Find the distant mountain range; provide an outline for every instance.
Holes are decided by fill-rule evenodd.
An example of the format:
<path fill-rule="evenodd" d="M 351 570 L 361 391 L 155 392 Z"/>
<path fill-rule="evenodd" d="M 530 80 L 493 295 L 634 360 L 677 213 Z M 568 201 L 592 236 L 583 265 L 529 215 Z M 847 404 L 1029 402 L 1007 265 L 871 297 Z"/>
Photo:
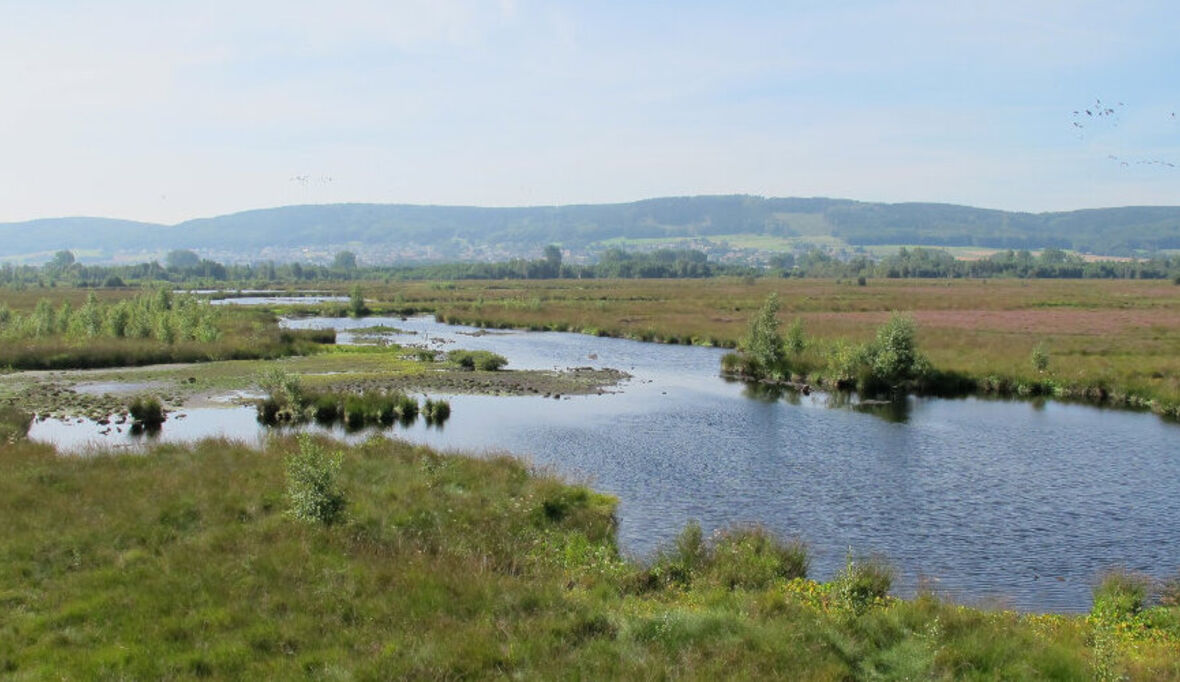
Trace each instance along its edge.
<path fill-rule="evenodd" d="M 1110 256 L 1141 255 L 1180 247 L 1180 207 L 1126 207 L 1034 214 L 930 203 L 884 204 L 825 198 L 771 198 L 737 195 L 658 198 L 629 203 L 509 208 L 376 204 L 303 205 L 256 210 L 166 225 L 102 218 L 59 218 L 0 224 L 0 258 L 31 260 L 64 248 L 76 251 L 84 260 L 97 261 L 183 248 L 226 261 L 321 259 L 333 249 L 354 248 L 363 260 L 484 260 L 517 255 L 537 255 L 544 244 L 557 243 L 570 250 L 588 252 L 650 240 L 687 239 L 732 240 L 751 235 L 777 238 L 780 247 L 809 248 L 808 244 L 838 244 L 853 248 L 880 245 L 913 245 L 1029 249 L 1054 247 Z"/>

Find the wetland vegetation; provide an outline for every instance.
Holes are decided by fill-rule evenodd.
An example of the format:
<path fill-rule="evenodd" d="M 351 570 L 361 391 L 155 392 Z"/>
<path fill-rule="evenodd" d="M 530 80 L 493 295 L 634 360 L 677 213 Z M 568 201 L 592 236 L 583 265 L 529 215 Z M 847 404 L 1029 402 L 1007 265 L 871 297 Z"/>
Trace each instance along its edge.
<path fill-rule="evenodd" d="M 9 530 L 0 536 L 0 575 L 5 575 L 0 616 L 0 670 L 16 678 L 355 676 L 361 678 L 487 676 L 563 677 L 571 673 L 612 678 L 773 676 L 797 679 L 1030 679 L 1174 679 L 1180 677 L 1180 612 L 1141 580 L 1113 578 L 1101 584 L 1092 614 L 1071 617 L 960 607 L 926 591 L 911 600 L 890 597 L 890 569 L 875 559 L 851 556 L 844 570 L 829 576 L 810 576 L 807 546 L 775 537 L 759 527 L 736 527 L 708 537 L 691 524 L 673 544 L 646 561 L 621 556 L 614 540 L 614 500 L 502 456 L 474 459 L 378 438 L 348 448 L 318 440 L 280 438 L 257 450 L 223 440 L 154 448 L 149 453 L 59 457 L 48 447 L 18 441 L 1 449 L 0 505 Z"/>
<path fill-rule="evenodd" d="M 807 341 L 794 357 L 797 366 L 816 372 L 835 369 L 842 350 L 867 344 L 894 312 L 902 312 L 915 323 L 915 341 L 938 379 L 922 389 L 941 394 L 972 393 L 1018 397 L 1047 396 L 1108 406 L 1148 409 L 1174 418 L 1180 411 L 1180 357 L 1173 352 L 1180 342 L 1180 288 L 1159 280 L 918 280 L 868 280 L 866 287 L 849 280 L 721 278 L 695 281 L 688 289 L 676 281 L 644 280 L 393 282 L 367 285 L 367 304 L 375 313 L 432 312 L 442 321 L 492 328 L 569 331 L 658 342 L 735 348 L 747 332 L 747 324 L 772 292 L 779 296 L 778 322 L 797 327 Z M 269 308 L 279 314 L 315 314 L 316 306 L 283 305 Z"/>
<path fill-rule="evenodd" d="M 12 531 L 0 538 L 3 567 L 0 670 L 18 677 L 356 676 L 364 678 L 592 675 L 606 677 L 776 676 L 808 679 L 921 678 L 1180 679 L 1180 615 L 1174 581 L 1152 581 L 1124 571 L 1097 584 L 1092 612 L 1082 615 L 1029 614 L 957 605 L 928 590 L 906 600 L 890 596 L 894 575 L 886 559 L 850 553 L 842 571 L 813 576 L 808 545 L 757 526 L 734 526 L 708 536 L 691 523 L 674 542 L 647 558 L 626 557 L 616 544 L 615 500 L 507 457 L 470 458 L 379 438 L 354 446 L 275 437 L 256 450 L 227 440 L 153 447 L 145 456 L 96 452 L 85 458 L 64 457 L 22 438 L 42 375 L 17 371 L 0 379 L 10 406 L 2 410 L 0 499 Z M 1104 387 L 1104 401 L 1131 395 L 1160 411 L 1177 400 L 1174 315 L 1180 314 L 1180 291 L 1151 282 L 1055 283 L 1029 291 L 1018 282 L 851 282 L 718 278 L 687 291 L 659 281 L 456 282 L 453 286 L 368 282 L 361 300 L 367 311 L 433 310 L 443 320 L 742 348 L 747 357 L 726 361 L 781 381 L 821 376 L 886 393 L 921 381 L 937 368 L 977 381 Z M 285 305 L 208 313 L 224 344 L 242 329 L 304 343 L 279 361 L 204 356 L 205 364 L 53 374 L 61 389 L 35 408 L 43 410 L 82 383 L 136 377 L 179 404 L 209 392 L 263 386 L 274 416 L 392 421 L 411 413 L 445 421 L 449 403 L 406 397 L 406 387 L 513 393 L 572 392 L 575 373 L 504 372 L 494 353 L 422 350 L 382 344 L 336 347 L 324 332 L 279 330 L 276 317 L 316 308 Z M 45 337 L 21 336 L 46 356 L 45 338 L 67 346 L 106 337 L 79 335 L 72 303 L 64 325 Z M 81 302 L 109 314 L 119 301 L 84 293 Z M 47 306 L 11 307 L 21 329 Z M 54 317 L 80 293 L 55 289 Z M 138 341 L 156 348 L 187 343 L 147 334 Z M 122 298 L 150 310 L 152 294 Z M 590 393 L 610 383 L 591 369 Z M 1085 321 L 1108 320 L 1098 331 Z"/>

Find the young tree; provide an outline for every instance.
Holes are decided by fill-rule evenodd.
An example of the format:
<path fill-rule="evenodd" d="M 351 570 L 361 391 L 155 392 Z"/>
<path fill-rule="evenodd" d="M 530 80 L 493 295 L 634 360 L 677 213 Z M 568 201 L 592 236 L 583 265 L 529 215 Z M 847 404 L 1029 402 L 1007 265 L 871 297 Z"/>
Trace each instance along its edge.
<path fill-rule="evenodd" d="M 764 374 L 775 375 L 780 372 L 785 358 L 783 340 L 779 332 L 779 323 L 777 316 L 779 305 L 777 294 L 772 292 L 768 296 L 759 312 L 751 319 L 747 333 L 742 345 Z"/>
<path fill-rule="evenodd" d="M 1031 360 L 1034 367 L 1039 373 L 1043 373 L 1048 370 L 1050 358 L 1048 348 L 1043 340 L 1033 348 L 1031 355 Z"/>
<path fill-rule="evenodd" d="M 805 350 L 806 346 L 806 342 L 801 319 L 796 317 L 788 328 L 785 343 L 786 350 L 791 354 L 797 356 Z"/>
<path fill-rule="evenodd" d="M 916 326 L 912 318 L 895 312 L 886 324 L 878 329 L 875 342 L 870 352 L 870 368 L 873 378 L 893 389 L 908 380 L 917 378 L 929 367 L 925 358 L 918 350 L 916 343 Z"/>
<path fill-rule="evenodd" d="M 368 311 L 366 306 L 363 292 L 359 284 L 352 287 L 350 294 L 349 311 L 352 316 L 357 317 L 365 315 Z"/>

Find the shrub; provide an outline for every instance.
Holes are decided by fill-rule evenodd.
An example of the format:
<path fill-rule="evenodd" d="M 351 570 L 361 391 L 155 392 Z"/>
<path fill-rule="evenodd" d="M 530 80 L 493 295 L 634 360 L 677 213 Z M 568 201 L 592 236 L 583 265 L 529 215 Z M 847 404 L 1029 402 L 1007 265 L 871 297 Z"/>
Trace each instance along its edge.
<path fill-rule="evenodd" d="M 366 419 L 366 402 L 362 396 L 353 394 L 349 394 L 343 399 L 342 416 L 346 427 L 351 428 L 358 429 L 364 426 Z"/>
<path fill-rule="evenodd" d="M 448 354 L 448 360 L 465 369 L 485 371 L 497 371 L 507 364 L 508 360 L 504 356 L 484 350 L 473 351 L 463 350 L 455 350 Z"/>
<path fill-rule="evenodd" d="M 695 521 L 690 521 L 678 536 L 672 548 L 660 551 L 647 573 L 648 578 L 656 583 L 689 585 L 697 574 L 707 566 L 709 559 L 709 549 L 704 541 L 701 526 Z"/>
<path fill-rule="evenodd" d="M 1150 580 L 1144 576 L 1124 570 L 1114 570 L 1105 574 L 1094 589 L 1093 596 L 1092 615 L 1101 620 L 1114 622 L 1123 621 L 1139 613 L 1144 608 L 1150 584 Z"/>
<path fill-rule="evenodd" d="M 163 423 L 166 418 L 165 412 L 159 399 L 152 397 L 137 396 L 128 406 L 128 410 L 134 422 L 147 426 L 157 426 Z"/>
<path fill-rule="evenodd" d="M 1031 353 L 1031 361 L 1036 371 L 1043 373 L 1048 370 L 1050 358 L 1047 345 L 1042 341 L 1035 346 Z"/>
<path fill-rule="evenodd" d="M 832 382 L 839 388 L 850 388 L 853 384 L 863 396 L 896 391 L 904 388 L 908 382 L 920 382 L 932 371 L 928 360 L 916 347 L 916 328 L 911 318 L 895 313 L 886 324 L 879 328 L 873 342 L 860 347 L 837 343 L 833 348 L 829 365 Z"/>
<path fill-rule="evenodd" d="M 450 417 L 450 406 L 447 400 L 432 400 L 428 398 L 425 401 L 422 412 L 428 424 L 441 425 Z"/>
<path fill-rule="evenodd" d="M 721 532 L 713 543 L 710 576 L 724 586 L 733 589 L 762 589 L 775 579 L 805 578 L 809 565 L 809 559 L 805 545 L 800 540 L 782 542 L 762 526 L 736 528 Z"/>
<path fill-rule="evenodd" d="M 772 292 L 768 296 L 759 312 L 750 320 L 747 332 L 740 345 L 766 373 L 773 376 L 780 373 L 780 368 L 785 360 L 783 344 L 783 340 L 779 332 L 779 323 L 777 316 L 779 305 L 777 294 Z"/>
<path fill-rule="evenodd" d="M 406 426 L 412 424 L 419 414 L 419 405 L 416 399 L 401 393 L 397 393 L 391 396 L 391 398 L 393 404 L 392 408 L 401 423 Z"/>
<path fill-rule="evenodd" d="M 356 317 L 360 317 L 366 315 L 369 311 L 365 303 L 363 291 L 359 285 L 355 285 L 350 292 L 348 311 L 351 316 Z"/>
<path fill-rule="evenodd" d="M 850 552 L 847 558 L 845 567 L 837 576 L 833 582 L 836 596 L 841 604 L 855 613 L 862 613 L 875 604 L 885 600 L 894 580 L 894 569 L 883 558 L 875 556 L 856 558 Z"/>
<path fill-rule="evenodd" d="M 782 541 L 762 526 L 736 527 L 716 533 L 710 543 L 704 540 L 700 526 L 695 521 L 689 523 L 679 535 L 671 549 L 660 551 L 647 574 L 648 584 L 674 584 L 689 585 L 695 580 L 702 580 L 720 585 L 729 589 L 762 589 L 775 580 L 806 577 L 810 561 L 806 547 L 800 540 Z"/>
<path fill-rule="evenodd" d="M 801 319 L 796 317 L 788 328 L 784 346 L 789 354 L 797 356 L 803 352 L 806 347 L 806 339 L 804 333 Z"/>
<path fill-rule="evenodd" d="M 314 418 L 319 422 L 324 423 L 330 423 L 338 417 L 340 411 L 338 398 L 332 394 L 318 395 L 314 400 L 312 409 Z"/>
<path fill-rule="evenodd" d="M 304 434 L 299 437 L 299 450 L 286 458 L 287 497 L 289 504 L 288 514 L 299 521 L 329 525 L 341 520 L 346 504 L 345 497 L 339 488 L 337 479 L 343 458 L 342 452 L 328 453 L 308 435 Z"/>
<path fill-rule="evenodd" d="M 280 367 L 270 366 L 259 375 L 258 380 L 259 387 L 268 393 L 270 399 L 280 407 L 293 407 L 301 403 L 303 399 L 303 392 L 299 376 L 287 372 Z"/>
<path fill-rule="evenodd" d="M 893 386 L 918 375 L 922 358 L 916 347 L 916 326 L 911 318 L 895 313 L 885 325 L 878 329 L 874 351 L 871 361 L 873 375 Z"/>

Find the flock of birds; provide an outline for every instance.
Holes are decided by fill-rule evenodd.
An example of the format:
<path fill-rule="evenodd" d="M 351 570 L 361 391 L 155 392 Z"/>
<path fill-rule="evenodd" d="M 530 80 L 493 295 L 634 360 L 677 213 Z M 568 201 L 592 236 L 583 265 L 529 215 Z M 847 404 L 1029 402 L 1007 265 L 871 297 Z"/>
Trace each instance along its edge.
<path fill-rule="evenodd" d="M 1109 119 L 1114 127 L 1118 126 L 1120 121 L 1117 110 L 1113 107 L 1104 105 L 1100 99 L 1097 99 L 1094 106 L 1073 111 L 1073 118 L 1072 125 L 1078 132 L 1078 136 L 1082 135 L 1081 130 L 1087 127 L 1088 123 L 1095 118 L 1100 119 Z M 1121 101 L 1114 105 L 1121 109 L 1125 105 Z"/>
<path fill-rule="evenodd" d="M 1073 110 L 1071 125 L 1079 139 L 1084 139 L 1084 131 L 1087 127 L 1100 121 L 1109 123 L 1112 127 L 1118 127 L 1121 121 L 1120 114 L 1125 105 L 1121 100 L 1112 105 L 1103 103 L 1101 99 L 1096 99 L 1093 105 Z M 1156 166 L 1173 169 L 1177 167 L 1177 163 L 1159 158 L 1144 158 L 1140 159 L 1130 158 L 1113 154 L 1108 154 L 1107 159 L 1113 162 L 1118 163 L 1120 167 L 1141 166 Z M 1171 112 L 1168 117 L 1171 122 L 1176 122 L 1176 112 Z"/>
<path fill-rule="evenodd" d="M 297 175 L 289 178 L 289 181 L 297 183 L 304 187 L 314 183 L 319 184 L 325 184 L 332 183 L 334 179 L 330 176 L 323 176 Z"/>

